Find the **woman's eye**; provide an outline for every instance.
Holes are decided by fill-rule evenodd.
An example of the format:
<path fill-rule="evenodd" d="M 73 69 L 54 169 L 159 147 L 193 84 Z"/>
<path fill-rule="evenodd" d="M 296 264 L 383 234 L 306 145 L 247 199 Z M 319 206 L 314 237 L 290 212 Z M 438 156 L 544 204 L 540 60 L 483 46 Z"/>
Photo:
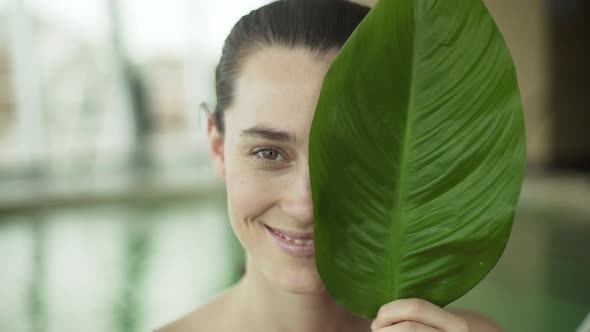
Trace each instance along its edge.
<path fill-rule="evenodd" d="M 261 149 L 255 152 L 257 153 L 255 154 L 267 160 L 273 161 L 277 161 L 284 160 L 283 155 L 282 157 L 281 153 L 274 149 L 264 148 L 266 149 Z"/>

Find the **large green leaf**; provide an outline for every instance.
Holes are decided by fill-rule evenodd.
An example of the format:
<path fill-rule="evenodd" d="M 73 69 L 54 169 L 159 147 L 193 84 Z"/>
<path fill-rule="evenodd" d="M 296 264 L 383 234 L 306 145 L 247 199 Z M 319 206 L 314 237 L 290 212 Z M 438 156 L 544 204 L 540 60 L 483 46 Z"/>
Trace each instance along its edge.
<path fill-rule="evenodd" d="M 381 0 L 371 11 L 340 51 L 325 78 L 310 132 L 309 161 L 315 222 L 316 264 L 321 277 L 331 295 L 351 313 L 373 318 L 381 305 L 399 298 L 420 297 L 442 307 L 466 293 L 487 275 L 502 254 L 509 236 L 525 170 L 525 137 L 522 107 L 513 62 L 504 41 L 493 20 L 480 0 Z"/>

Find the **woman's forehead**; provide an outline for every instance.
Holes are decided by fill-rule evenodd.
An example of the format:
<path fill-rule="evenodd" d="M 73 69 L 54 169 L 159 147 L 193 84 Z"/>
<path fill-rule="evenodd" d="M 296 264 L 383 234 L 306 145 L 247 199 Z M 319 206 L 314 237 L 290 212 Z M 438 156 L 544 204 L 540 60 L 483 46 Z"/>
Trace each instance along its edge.
<path fill-rule="evenodd" d="M 237 127 L 251 127 L 262 122 L 277 129 L 298 132 L 303 135 L 310 127 L 324 77 L 335 54 L 329 54 L 321 61 L 315 59 L 307 53 L 301 50 L 292 50 L 281 48 L 266 48 L 255 52 L 246 59 L 240 74 L 236 81 L 234 100 L 231 110 L 227 115 Z"/>
<path fill-rule="evenodd" d="M 308 79 L 319 78 L 323 78 L 336 53 L 335 49 L 319 60 L 304 48 L 289 48 L 274 46 L 257 49 L 249 54 L 245 60 L 241 69 L 240 79 L 246 83 L 299 83 L 308 81 Z"/>

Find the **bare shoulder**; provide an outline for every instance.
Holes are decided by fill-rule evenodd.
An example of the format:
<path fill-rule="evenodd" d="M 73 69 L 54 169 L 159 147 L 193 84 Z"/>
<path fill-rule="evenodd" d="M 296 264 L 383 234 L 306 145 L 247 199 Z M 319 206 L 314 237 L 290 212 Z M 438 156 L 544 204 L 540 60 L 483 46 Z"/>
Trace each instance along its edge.
<path fill-rule="evenodd" d="M 183 316 L 155 330 L 155 332 L 182 332 L 230 330 L 230 325 L 231 323 L 223 313 L 232 310 L 228 308 L 231 292 L 228 290 L 213 298 L 210 302 Z M 219 318 L 224 317 L 224 319 Z"/>
<path fill-rule="evenodd" d="M 501 332 L 505 331 L 500 327 L 500 325 L 488 317 L 473 311 L 455 308 L 447 309 L 454 314 L 459 316 L 466 320 L 473 331 L 482 332 Z"/>

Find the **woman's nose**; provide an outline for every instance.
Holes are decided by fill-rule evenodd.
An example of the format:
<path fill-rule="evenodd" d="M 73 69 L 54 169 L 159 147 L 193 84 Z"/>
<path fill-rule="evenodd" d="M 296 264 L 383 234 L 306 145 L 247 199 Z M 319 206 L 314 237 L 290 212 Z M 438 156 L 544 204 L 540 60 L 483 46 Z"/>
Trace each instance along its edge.
<path fill-rule="evenodd" d="M 303 174 L 299 176 L 286 188 L 287 193 L 283 201 L 282 207 L 283 211 L 294 219 L 304 224 L 313 224 L 313 205 L 311 195 L 311 188 L 309 176 L 309 172 L 306 166 L 306 170 L 302 172 Z"/>

